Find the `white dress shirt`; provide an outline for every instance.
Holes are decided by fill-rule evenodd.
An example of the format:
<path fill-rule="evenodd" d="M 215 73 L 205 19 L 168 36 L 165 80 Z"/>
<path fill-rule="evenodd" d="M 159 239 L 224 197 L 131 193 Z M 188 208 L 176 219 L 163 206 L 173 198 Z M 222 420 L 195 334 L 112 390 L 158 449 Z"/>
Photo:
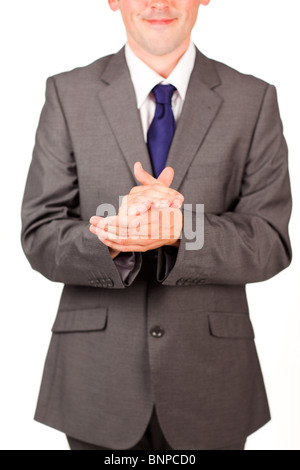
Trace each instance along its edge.
<path fill-rule="evenodd" d="M 137 109 L 139 110 L 145 142 L 147 142 L 147 133 L 155 114 L 156 104 L 155 97 L 151 91 L 157 84 L 172 84 L 177 89 L 174 93 L 172 99 L 172 108 L 176 125 L 180 117 L 189 83 L 192 72 L 195 64 L 196 54 L 196 47 L 191 41 L 189 47 L 167 79 L 165 79 L 153 70 L 134 54 L 128 43 L 125 46 L 125 55 L 131 78 L 135 91 L 137 102 Z M 134 270 L 136 263 L 135 252 L 121 252 L 114 260 L 116 266 L 124 283 L 130 283 L 130 277 Z M 171 270 L 176 260 L 178 248 L 170 246 L 165 246 L 164 252 L 165 260 L 163 264 L 164 273 L 164 279 Z"/>
<path fill-rule="evenodd" d="M 172 100 L 172 108 L 176 124 L 177 124 L 180 117 L 189 83 L 192 72 L 195 64 L 196 54 L 196 48 L 191 40 L 189 47 L 167 79 L 163 78 L 139 58 L 134 53 L 127 42 L 125 46 L 125 54 L 126 60 L 135 91 L 137 102 L 137 107 L 140 114 L 145 142 L 147 142 L 147 133 L 155 114 L 156 104 L 154 95 L 151 91 L 157 84 L 171 84 L 176 87 Z"/>

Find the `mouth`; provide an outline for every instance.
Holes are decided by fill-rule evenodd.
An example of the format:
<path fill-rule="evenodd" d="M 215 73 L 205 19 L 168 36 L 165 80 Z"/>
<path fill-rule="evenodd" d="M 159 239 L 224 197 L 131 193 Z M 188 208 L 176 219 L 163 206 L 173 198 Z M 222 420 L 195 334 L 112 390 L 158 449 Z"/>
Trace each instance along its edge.
<path fill-rule="evenodd" d="M 177 20 L 175 19 L 165 19 L 159 18 L 161 19 L 151 19 L 147 20 L 147 19 L 144 21 L 152 26 L 167 26 L 171 24 Z"/>

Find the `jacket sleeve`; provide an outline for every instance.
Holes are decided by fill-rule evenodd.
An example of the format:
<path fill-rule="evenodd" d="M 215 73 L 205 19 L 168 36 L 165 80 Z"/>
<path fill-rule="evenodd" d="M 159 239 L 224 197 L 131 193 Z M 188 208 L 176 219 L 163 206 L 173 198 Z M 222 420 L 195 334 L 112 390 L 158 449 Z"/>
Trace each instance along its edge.
<path fill-rule="evenodd" d="M 124 288 L 130 284 L 124 285 L 118 270 L 110 255 L 108 247 L 101 242 L 89 229 L 90 225 L 88 220 L 82 220 L 80 209 L 80 199 L 76 163 L 66 120 L 58 97 L 54 77 L 48 77 L 46 85 L 46 100 L 42 110 L 36 136 L 35 144 L 24 193 L 21 211 L 22 224 L 21 237 L 22 248 L 32 268 L 53 281 L 73 285 L 113 288 Z M 131 284 L 137 275 L 141 265 L 141 257 L 130 280 Z"/>
<path fill-rule="evenodd" d="M 242 285 L 267 280 L 286 268 L 290 264 L 292 257 L 288 228 L 292 206 L 290 183 L 288 169 L 288 152 L 278 106 L 276 88 L 272 85 L 268 85 L 264 95 L 244 170 L 244 175 L 239 198 L 233 211 L 217 215 L 205 212 L 203 218 L 200 213 L 191 210 L 188 215 L 193 218 L 193 226 L 202 225 L 204 230 L 204 244 L 201 250 L 186 250 L 186 243 L 192 243 L 185 236 L 185 219 L 188 213 L 184 207 L 184 219 L 180 245 L 175 265 L 167 277 L 157 278 L 164 285 L 172 286 L 214 284 Z M 162 251 L 159 252 L 159 263 L 162 258 Z"/>

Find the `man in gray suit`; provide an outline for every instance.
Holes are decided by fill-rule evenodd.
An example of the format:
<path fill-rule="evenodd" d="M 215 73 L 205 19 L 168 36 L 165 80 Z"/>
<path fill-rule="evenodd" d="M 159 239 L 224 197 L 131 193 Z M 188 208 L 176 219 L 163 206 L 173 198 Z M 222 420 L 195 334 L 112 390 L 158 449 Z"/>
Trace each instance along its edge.
<path fill-rule="evenodd" d="M 44 371 L 35 419 L 67 434 L 71 449 L 86 450 L 123 449 L 242 450 L 248 436 L 269 421 L 270 415 L 245 293 L 245 284 L 269 279 L 287 267 L 292 257 L 288 231 L 291 203 L 287 150 L 274 86 L 205 57 L 190 40 L 200 5 L 207 5 L 210 0 L 108 0 L 112 9 L 121 11 L 129 41 L 118 53 L 96 60 L 93 64 L 49 77 L 22 206 L 22 246 L 31 266 L 52 281 L 64 284 Z M 188 249 L 191 242 L 187 226 L 190 219 L 204 229 L 203 249 Z M 106 219 L 102 210 L 105 204 L 120 210 Z M 204 204 L 204 214 L 197 210 L 197 204 Z"/>

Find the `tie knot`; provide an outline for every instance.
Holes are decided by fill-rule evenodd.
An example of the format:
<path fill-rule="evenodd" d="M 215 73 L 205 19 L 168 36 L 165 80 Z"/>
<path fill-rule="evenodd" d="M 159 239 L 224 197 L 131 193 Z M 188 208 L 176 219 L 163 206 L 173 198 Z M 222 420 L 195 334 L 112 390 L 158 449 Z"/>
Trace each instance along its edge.
<path fill-rule="evenodd" d="M 164 85 L 160 84 L 155 87 L 154 87 L 152 91 L 155 97 L 157 105 L 158 103 L 161 104 L 171 105 L 171 102 L 173 94 L 176 89 L 173 85 Z"/>

